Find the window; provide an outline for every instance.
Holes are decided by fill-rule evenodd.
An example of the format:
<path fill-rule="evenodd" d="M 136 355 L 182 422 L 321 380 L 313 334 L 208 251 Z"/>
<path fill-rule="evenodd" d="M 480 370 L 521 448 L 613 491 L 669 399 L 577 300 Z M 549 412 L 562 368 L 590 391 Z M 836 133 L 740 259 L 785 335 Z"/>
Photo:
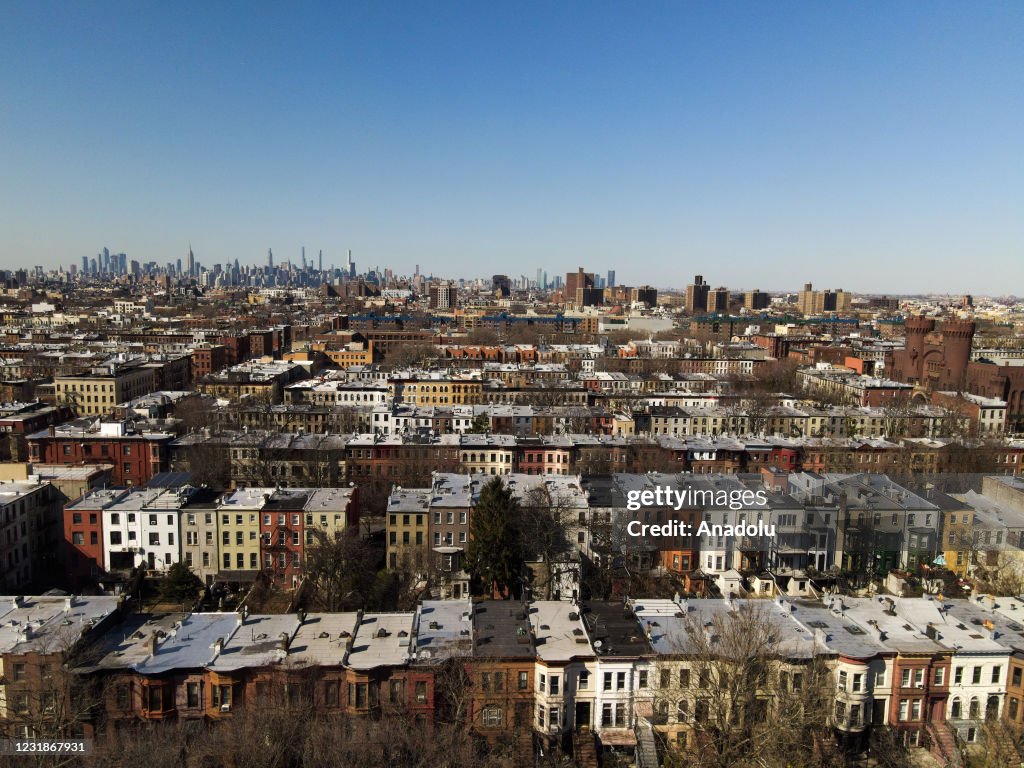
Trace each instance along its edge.
<path fill-rule="evenodd" d="M 669 687 L 670 683 L 671 673 L 669 669 L 661 669 L 659 677 L 659 688 L 665 688 Z"/>
<path fill-rule="evenodd" d="M 72 543 L 75 545 L 84 545 L 84 533 L 80 532 L 72 532 Z"/>
<path fill-rule="evenodd" d="M 962 706 L 960 698 L 953 698 L 951 706 L 951 713 L 950 715 L 951 719 L 960 719 L 962 716 Z"/>
<path fill-rule="evenodd" d="M 854 673 L 852 681 L 852 685 L 851 692 L 861 692 L 863 688 L 863 673 Z"/>
<path fill-rule="evenodd" d="M 324 682 L 324 706 L 335 707 L 339 706 L 340 700 L 340 683 L 336 680 L 330 680 Z"/>
<path fill-rule="evenodd" d="M 924 675 L 925 671 L 923 668 L 914 670 L 914 683 L 915 687 L 923 687 L 924 681 Z"/>
<path fill-rule="evenodd" d="M 349 683 L 349 703 L 356 708 L 366 708 L 368 701 L 368 683 Z"/>
<path fill-rule="evenodd" d="M 679 670 L 679 683 L 681 688 L 690 688 L 690 669 L 684 668 Z"/>
<path fill-rule="evenodd" d="M 909 669 L 903 669 L 901 677 L 901 687 L 905 688 L 909 688 L 911 685 L 911 675 L 912 671 Z"/>
<path fill-rule="evenodd" d="M 577 686 L 579 690 L 587 690 L 589 687 L 589 672 L 584 670 L 580 672 L 578 679 Z"/>
<path fill-rule="evenodd" d="M 1012 675 L 1012 685 L 1016 687 L 1020 687 L 1022 683 L 1022 670 L 1019 666 L 1013 670 Z"/>
<path fill-rule="evenodd" d="M 646 689 L 648 686 L 648 671 L 644 670 L 640 670 L 638 673 L 638 689 Z"/>
<path fill-rule="evenodd" d="M 1019 700 L 1016 698 L 1010 698 L 1008 706 L 1009 708 L 1009 716 L 1011 720 L 1017 720 L 1019 711 Z"/>
<path fill-rule="evenodd" d="M 678 702 L 677 707 L 677 722 L 687 722 L 688 718 L 688 701 L 684 699 Z"/>
<path fill-rule="evenodd" d="M 612 683 L 613 675 L 609 672 L 605 672 L 603 678 L 603 691 L 612 691 Z"/>
<path fill-rule="evenodd" d="M 964 668 L 957 666 L 954 671 L 954 684 L 958 685 L 962 684 L 963 680 L 963 672 Z"/>
<path fill-rule="evenodd" d="M 200 682 L 188 682 L 186 685 L 186 694 L 187 706 L 190 708 L 196 708 L 200 706 Z"/>
<path fill-rule="evenodd" d="M 482 714 L 483 725 L 486 727 L 499 727 L 503 725 L 503 712 L 502 707 L 495 705 L 484 706 Z"/>
<path fill-rule="evenodd" d="M 130 688 L 129 684 L 118 684 L 115 691 L 116 697 L 116 705 L 119 710 L 127 710 L 130 706 Z"/>
<path fill-rule="evenodd" d="M 561 723 L 560 718 L 560 707 L 551 707 L 549 713 L 549 724 L 551 728 L 559 727 Z"/>
<path fill-rule="evenodd" d="M 111 531 L 110 538 L 110 544 L 113 546 L 120 546 L 122 543 L 122 532 L 118 531 Z"/>
<path fill-rule="evenodd" d="M 981 684 L 982 669 L 979 665 L 972 668 L 972 684 Z"/>
<path fill-rule="evenodd" d="M 847 682 L 848 675 L 846 671 L 840 671 L 838 678 L 838 689 L 841 691 L 847 691 Z M 909 681 L 909 670 L 905 670 L 905 675 Z"/>
<path fill-rule="evenodd" d="M 999 683 L 1001 676 L 1001 667 L 995 666 L 992 670 L 991 683 Z"/>
<path fill-rule="evenodd" d="M 550 678 L 550 694 L 555 695 L 559 694 L 560 682 L 560 678 L 553 674 Z"/>
<path fill-rule="evenodd" d="M 529 673 L 525 671 L 520 671 L 518 674 L 518 682 L 517 684 L 518 690 L 528 690 L 528 685 Z"/>
<path fill-rule="evenodd" d="M 426 682 L 422 681 L 417 681 L 415 684 L 415 699 L 417 704 L 425 704 L 427 701 L 427 691 Z"/>
<path fill-rule="evenodd" d="M 546 692 L 546 675 L 540 673 L 538 683 L 538 690 L 541 692 Z"/>
<path fill-rule="evenodd" d="M 616 678 L 616 690 L 624 690 L 626 686 L 626 672 L 618 672 Z"/>

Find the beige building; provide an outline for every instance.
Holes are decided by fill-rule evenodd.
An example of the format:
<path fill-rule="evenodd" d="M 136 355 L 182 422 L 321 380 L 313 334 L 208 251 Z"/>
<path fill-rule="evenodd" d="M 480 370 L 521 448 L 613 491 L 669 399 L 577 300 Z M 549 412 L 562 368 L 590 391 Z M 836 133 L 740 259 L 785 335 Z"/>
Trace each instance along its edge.
<path fill-rule="evenodd" d="M 157 378 L 155 369 L 144 364 L 145 360 L 112 360 L 91 369 L 89 373 L 54 377 L 54 387 L 57 403 L 73 405 L 79 416 L 98 416 L 111 412 L 117 404 L 129 401 L 157 390 Z"/>

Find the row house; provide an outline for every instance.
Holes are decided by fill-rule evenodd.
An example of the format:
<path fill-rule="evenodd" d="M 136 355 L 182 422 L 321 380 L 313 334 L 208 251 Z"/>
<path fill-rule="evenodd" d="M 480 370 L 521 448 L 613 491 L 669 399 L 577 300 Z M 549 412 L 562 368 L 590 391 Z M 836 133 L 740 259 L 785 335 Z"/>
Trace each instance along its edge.
<path fill-rule="evenodd" d="M 134 425 L 127 421 L 93 422 L 83 420 L 50 427 L 27 437 L 30 462 L 34 464 L 96 464 L 113 465 L 112 478 L 116 485 L 145 486 L 156 474 L 169 470 L 169 446 L 176 436 L 166 432 L 136 432 Z"/>
<path fill-rule="evenodd" d="M 466 701 L 467 727 L 492 743 L 510 738 L 524 751 L 535 738 L 548 745 L 566 744 L 572 731 L 593 731 L 607 750 L 634 752 L 656 732 L 667 749 L 700 749 L 700 730 L 723 713 L 717 680 L 724 674 L 750 675 L 743 692 L 766 718 L 786 696 L 800 697 L 809 686 L 829 687 L 830 722 L 843 743 L 862 748 L 874 727 L 891 727 L 907 744 L 926 746 L 941 760 L 978 741 L 986 720 L 1021 721 L 1022 660 L 1018 619 L 1024 604 L 1012 598 L 981 598 L 965 601 L 919 598 L 828 596 L 824 601 L 643 599 L 609 602 L 427 600 L 413 613 L 365 613 L 251 615 L 247 612 L 120 616 L 116 598 L 3 598 L 0 618 L 0 652 L 3 670 L 0 726 L 9 736 L 32 737 L 65 690 L 58 679 L 65 660 L 79 683 L 90 684 L 103 701 L 63 728 L 90 736 L 98 726 L 141 721 L 220 720 L 252 708 L 278 708 L 355 717 L 402 711 L 428 726 L 447 699 Z M 729 633 L 757 634 L 767 663 L 761 668 L 730 655 Z M 451 662 L 465 671 L 465 690 L 449 690 L 437 684 L 439 669 Z M 65 654 L 88 636 L 91 646 L 88 658 Z M 68 626 L 72 634 L 59 655 L 49 650 Z"/>
<path fill-rule="evenodd" d="M 62 528 L 60 511 L 62 496 L 53 483 L 40 481 L 38 476 L 26 476 L 26 480 L 0 481 L 0 588 L 9 593 L 23 591 L 31 585 L 50 584 L 58 568 L 62 537 Z"/>
<path fill-rule="evenodd" d="M 117 624 L 123 605 L 120 597 L 98 596 L 81 597 L 73 596 L 13 596 L 0 598 L 0 736 L 21 739 L 89 738 L 93 735 L 86 722 L 74 716 L 79 705 L 74 696 L 76 687 L 74 677 L 68 673 L 66 662 Z"/>

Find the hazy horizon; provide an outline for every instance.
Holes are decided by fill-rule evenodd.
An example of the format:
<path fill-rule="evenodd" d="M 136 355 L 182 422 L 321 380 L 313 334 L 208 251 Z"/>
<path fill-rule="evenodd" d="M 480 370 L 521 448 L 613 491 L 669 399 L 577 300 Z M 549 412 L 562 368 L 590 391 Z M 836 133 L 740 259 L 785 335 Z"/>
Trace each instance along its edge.
<path fill-rule="evenodd" d="M 262 263 L 270 246 L 278 263 L 325 250 L 324 263 L 340 265 L 349 248 L 361 269 L 373 265 L 446 276 L 563 274 L 580 266 L 603 275 L 614 268 L 618 282 L 682 288 L 699 272 L 713 286 L 794 291 L 804 284 L 874 294 L 1024 295 L 1024 6 L 1015 3 L 840 6 L 791 2 L 771 6 L 655 3 L 629 8 L 607 4 L 487 6 L 358 3 L 301 7 L 13 3 L 0 8 L 0 263 L 5 268 L 78 264 L 105 246 L 142 262 L 184 259 L 190 242 L 201 263 Z"/>

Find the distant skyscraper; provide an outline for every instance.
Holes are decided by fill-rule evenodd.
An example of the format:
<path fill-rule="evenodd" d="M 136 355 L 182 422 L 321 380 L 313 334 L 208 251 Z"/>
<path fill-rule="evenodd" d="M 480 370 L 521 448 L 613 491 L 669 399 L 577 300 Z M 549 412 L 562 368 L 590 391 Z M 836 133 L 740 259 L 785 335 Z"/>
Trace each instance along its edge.
<path fill-rule="evenodd" d="M 322 272 L 323 270 L 322 249 L 318 251 L 318 272 Z"/>
<path fill-rule="evenodd" d="M 304 245 L 301 248 L 301 256 L 302 270 L 305 271 L 307 267 L 307 264 Z"/>
<path fill-rule="evenodd" d="M 268 249 L 267 262 L 267 267 L 272 270 L 274 266 L 273 259 L 272 249 Z"/>
<path fill-rule="evenodd" d="M 615 270 L 608 270 L 607 275 L 607 279 L 606 284 L 608 288 L 614 288 L 616 285 L 616 274 Z"/>
<path fill-rule="evenodd" d="M 353 278 L 356 277 L 356 266 L 352 258 L 352 252 L 350 248 L 347 253 L 347 262 L 346 273 L 349 278 Z"/>
<path fill-rule="evenodd" d="M 89 256 L 82 256 L 81 259 L 82 263 L 81 270 L 84 276 L 89 273 Z"/>
<path fill-rule="evenodd" d="M 193 251 L 189 243 L 189 249 L 187 259 L 188 274 L 190 277 L 195 275 L 195 260 Z"/>

